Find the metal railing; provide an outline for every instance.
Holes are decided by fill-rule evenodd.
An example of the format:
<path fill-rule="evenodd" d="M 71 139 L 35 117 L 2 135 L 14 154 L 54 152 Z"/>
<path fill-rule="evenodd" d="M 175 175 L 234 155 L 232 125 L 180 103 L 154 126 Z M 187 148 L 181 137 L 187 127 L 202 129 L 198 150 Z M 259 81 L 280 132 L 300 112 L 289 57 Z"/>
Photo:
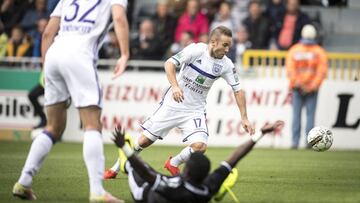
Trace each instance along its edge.
<path fill-rule="evenodd" d="M 40 69 L 41 67 L 41 62 L 40 58 L 34 57 L 23 57 L 19 58 L 15 57 L 2 57 L 4 58 L 0 58 L 0 68 L 5 68 L 30 69 Z M 133 70 L 137 71 L 142 70 L 149 70 L 147 69 L 155 70 L 159 70 L 159 71 L 163 70 L 164 61 L 146 60 L 130 60 L 127 65 Z M 101 59 L 97 61 L 97 66 L 106 69 L 112 70 L 115 65 L 117 60 L 115 59 Z"/>
<path fill-rule="evenodd" d="M 286 55 L 287 51 L 279 51 L 257 50 L 246 50 L 243 56 L 243 66 L 244 70 L 255 69 L 260 76 L 280 77 L 284 76 L 284 67 Z M 344 80 L 360 80 L 360 54 L 348 53 L 341 53 L 329 52 L 328 54 L 327 52 L 329 63 L 327 78 L 335 80 L 337 79 Z"/>

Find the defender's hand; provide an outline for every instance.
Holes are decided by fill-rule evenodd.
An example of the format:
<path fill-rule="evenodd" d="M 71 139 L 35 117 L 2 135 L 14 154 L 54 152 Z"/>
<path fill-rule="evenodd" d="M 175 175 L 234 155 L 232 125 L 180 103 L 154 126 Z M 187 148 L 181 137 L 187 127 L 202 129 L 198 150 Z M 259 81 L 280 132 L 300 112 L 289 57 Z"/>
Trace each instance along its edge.
<path fill-rule="evenodd" d="M 176 86 L 174 87 L 172 87 L 173 98 L 176 102 L 181 103 L 184 99 L 183 92 L 180 87 Z"/>
<path fill-rule="evenodd" d="M 128 57 L 124 56 L 122 56 L 117 60 L 116 65 L 114 70 L 114 74 L 112 78 L 113 79 L 117 78 L 119 76 L 125 71 L 127 62 L 128 61 Z"/>
<path fill-rule="evenodd" d="M 125 130 L 121 125 L 117 125 L 115 128 L 115 132 L 114 130 L 113 135 L 114 137 L 112 138 L 113 142 L 118 146 L 116 147 L 122 148 L 125 144 L 125 140 L 124 138 L 125 134 Z"/>
<path fill-rule="evenodd" d="M 279 130 L 284 127 L 284 122 L 280 120 L 278 120 L 274 123 L 265 124 L 261 129 L 262 133 L 264 134 L 272 132 L 276 130 Z"/>
<path fill-rule="evenodd" d="M 252 127 L 252 125 L 248 119 L 244 119 L 240 122 L 242 122 L 242 125 L 246 132 L 247 132 L 251 135 L 253 135 L 255 133 L 255 129 L 253 125 Z"/>

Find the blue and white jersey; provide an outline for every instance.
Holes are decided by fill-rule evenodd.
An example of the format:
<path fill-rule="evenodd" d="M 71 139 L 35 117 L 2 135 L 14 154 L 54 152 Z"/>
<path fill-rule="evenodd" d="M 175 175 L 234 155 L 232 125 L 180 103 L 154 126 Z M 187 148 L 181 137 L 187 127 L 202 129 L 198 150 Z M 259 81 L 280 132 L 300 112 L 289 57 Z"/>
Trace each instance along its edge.
<path fill-rule="evenodd" d="M 61 17 L 60 29 L 53 45 L 62 47 L 68 51 L 85 53 L 90 55 L 96 57 L 102 41 L 106 34 L 110 25 L 111 9 L 111 5 L 117 4 L 126 8 L 127 6 L 127 0 L 61 0 L 57 5 L 50 17 Z"/>
<path fill-rule="evenodd" d="M 239 78 L 233 63 L 229 58 L 225 56 L 221 59 L 216 59 L 210 56 L 207 44 L 201 43 L 192 43 L 186 47 L 180 52 L 173 56 L 167 60 L 177 65 L 175 66 L 181 68 L 177 78 L 180 87 L 183 91 L 184 99 L 182 103 L 178 103 L 174 100 L 170 91 L 167 92 L 164 98 L 164 105 L 168 106 L 172 109 L 182 111 L 203 112 L 205 111 L 206 99 L 209 91 L 215 81 L 220 77 L 226 80 L 226 81 L 232 88 L 234 92 L 241 90 L 242 88 L 239 81 Z"/>

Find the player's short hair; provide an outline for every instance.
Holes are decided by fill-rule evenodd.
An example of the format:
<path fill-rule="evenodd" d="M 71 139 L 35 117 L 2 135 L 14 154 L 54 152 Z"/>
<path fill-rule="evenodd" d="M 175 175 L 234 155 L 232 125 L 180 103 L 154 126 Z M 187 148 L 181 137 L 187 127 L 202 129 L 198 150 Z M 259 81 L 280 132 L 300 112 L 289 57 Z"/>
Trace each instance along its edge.
<path fill-rule="evenodd" d="M 202 183 L 203 181 L 207 176 L 210 170 L 210 162 L 209 160 L 203 153 L 199 152 L 196 152 L 192 153 L 189 159 L 186 163 L 187 170 L 188 168 L 187 174 L 191 180 L 197 183 Z"/>
<path fill-rule="evenodd" d="M 217 27 L 211 31 L 209 38 L 211 40 L 215 38 L 216 39 L 217 39 L 222 35 L 229 36 L 227 37 L 232 37 L 232 31 L 228 28 L 224 26 L 219 26 Z"/>

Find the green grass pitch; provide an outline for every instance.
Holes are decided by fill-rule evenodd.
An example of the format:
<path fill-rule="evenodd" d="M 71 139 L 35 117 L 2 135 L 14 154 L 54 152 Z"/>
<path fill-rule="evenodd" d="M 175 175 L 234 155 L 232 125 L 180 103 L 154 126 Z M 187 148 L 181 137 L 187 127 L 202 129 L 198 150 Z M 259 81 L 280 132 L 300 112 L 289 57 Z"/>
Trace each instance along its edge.
<path fill-rule="evenodd" d="M 327 203 L 360 202 L 360 151 L 338 151 L 316 152 L 309 150 L 286 150 L 264 149 L 255 149 L 238 164 L 239 178 L 233 190 L 237 195 L 241 203 L 250 202 L 279 203 L 284 202 L 322 202 Z M 59 143 L 54 147 L 34 181 L 33 188 L 39 199 L 35 202 L 88 202 L 88 188 L 87 175 L 82 157 L 82 144 Z M 30 146 L 30 142 L 8 142 L 0 141 L 0 202 L 23 202 L 12 197 L 11 190 L 20 173 Z M 180 151 L 181 147 L 168 147 L 152 146 L 141 153 L 142 158 L 148 162 L 156 169 L 165 173 L 162 167 L 167 157 Z M 113 194 L 124 199 L 128 202 L 132 202 L 127 183 L 127 177 L 121 174 L 116 180 L 104 181 L 105 188 Z M 211 160 L 213 168 L 231 152 L 232 148 L 210 148 L 206 153 Z M 106 167 L 110 167 L 117 155 L 114 145 L 105 145 Z M 222 202 L 232 202 L 228 194 Z"/>

